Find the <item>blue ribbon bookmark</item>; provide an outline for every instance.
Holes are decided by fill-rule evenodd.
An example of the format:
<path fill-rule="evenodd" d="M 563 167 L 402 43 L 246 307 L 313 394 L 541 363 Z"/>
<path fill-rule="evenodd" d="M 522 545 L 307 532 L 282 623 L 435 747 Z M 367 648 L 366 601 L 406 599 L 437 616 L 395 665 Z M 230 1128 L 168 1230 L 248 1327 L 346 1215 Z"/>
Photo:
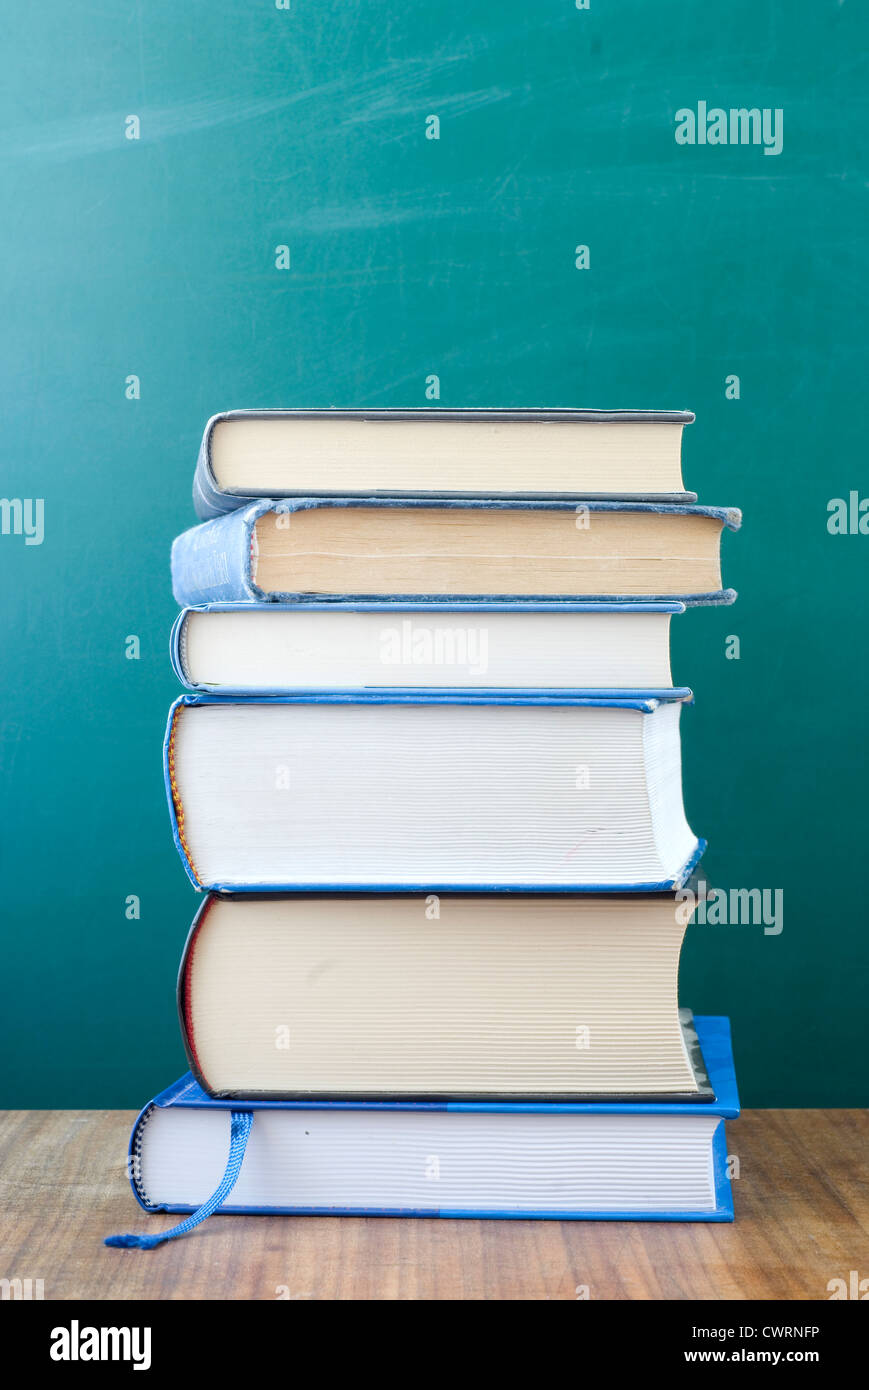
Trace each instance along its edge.
<path fill-rule="evenodd" d="M 231 1111 L 230 1148 L 226 1167 L 222 1180 L 213 1194 L 187 1218 L 179 1224 L 163 1232 L 145 1235 L 127 1234 L 112 1235 L 104 1239 L 104 1245 L 115 1248 L 152 1249 L 164 1242 L 186 1235 L 221 1206 L 233 1188 L 239 1175 L 254 1114 L 249 1111 Z"/>

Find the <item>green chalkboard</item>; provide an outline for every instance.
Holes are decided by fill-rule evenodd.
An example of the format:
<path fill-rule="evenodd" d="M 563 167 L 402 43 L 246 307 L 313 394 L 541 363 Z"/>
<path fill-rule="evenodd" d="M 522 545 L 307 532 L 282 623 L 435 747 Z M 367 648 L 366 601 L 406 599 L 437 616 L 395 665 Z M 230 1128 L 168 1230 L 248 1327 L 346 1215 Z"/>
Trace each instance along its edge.
<path fill-rule="evenodd" d="M 176 687 L 167 658 L 170 539 L 193 520 L 189 486 L 202 424 L 216 409 L 251 406 L 426 406 L 437 376 L 440 406 L 692 407 L 698 418 L 685 435 L 685 481 L 706 503 L 742 506 L 746 525 L 724 541 L 726 580 L 741 592 L 736 608 L 693 611 L 675 623 L 675 677 L 697 691 L 683 721 L 686 799 L 692 825 L 711 842 L 704 869 L 717 887 L 782 890 L 783 931 L 742 923 L 694 927 L 685 954 L 681 997 L 697 1011 L 731 1014 L 744 1102 L 755 1105 L 849 1106 L 864 1103 L 868 925 L 860 872 L 866 858 L 867 535 L 831 531 L 830 499 L 866 495 L 866 107 L 869 10 L 836 0 L 659 0 L 451 0 L 353 4 L 338 0 L 143 0 L 135 5 L 44 0 L 6 8 L 0 156 L 3 192 L 2 495 L 44 502 L 42 543 L 16 533 L 15 508 L 0 539 L 4 670 L 0 726 L 5 1106 L 136 1106 L 183 1069 L 173 1002 L 173 977 L 195 901 L 171 842 L 159 759 L 165 714 Z"/>

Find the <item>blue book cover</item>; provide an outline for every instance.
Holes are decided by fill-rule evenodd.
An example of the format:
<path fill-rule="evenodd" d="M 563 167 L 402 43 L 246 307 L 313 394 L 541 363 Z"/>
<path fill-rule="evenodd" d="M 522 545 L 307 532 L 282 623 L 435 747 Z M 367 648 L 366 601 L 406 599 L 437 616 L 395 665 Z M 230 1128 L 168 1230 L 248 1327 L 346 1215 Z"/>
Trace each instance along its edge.
<path fill-rule="evenodd" d="M 332 433 L 328 426 L 353 427 L 355 444 L 345 437 L 341 447 L 362 465 L 370 450 L 372 427 L 379 430 L 385 424 L 399 431 L 408 423 L 417 426 L 422 423 L 435 431 L 433 436 L 443 448 L 438 426 L 490 426 L 492 435 L 515 425 L 539 424 L 575 427 L 608 425 L 662 425 L 683 427 L 695 420 L 692 411 L 562 409 L 476 409 L 452 410 L 427 407 L 414 409 L 330 410 L 293 409 L 287 410 L 240 409 L 218 413 L 207 422 L 198 455 L 193 484 L 194 507 L 201 520 L 211 519 L 268 494 L 263 490 L 222 487 L 215 476 L 213 449 L 215 431 L 237 421 L 266 421 L 271 430 L 277 424 L 284 437 L 284 462 L 290 475 L 294 435 L 311 422 L 317 422 L 318 433 Z M 584 474 L 579 448 L 574 466 L 577 486 L 553 493 L 545 489 L 543 495 L 590 499 L 641 497 L 661 501 L 696 502 L 696 494 L 681 489 L 681 472 L 676 458 L 672 481 L 680 484 L 677 490 L 654 492 L 612 489 L 589 491 L 581 485 Z M 365 489 L 357 495 L 398 496 L 419 495 L 416 488 Z M 497 496 L 488 487 L 483 494 L 462 486 L 454 491 L 437 489 L 440 496 Z M 289 486 L 278 491 L 281 497 L 310 495 L 310 490 Z M 308 468 L 318 476 L 317 455 L 308 461 Z M 335 495 L 329 488 L 317 489 L 317 496 Z M 478 431 L 468 430 L 466 446 Z M 524 494 L 510 490 L 504 495 L 519 496 Z"/>
<path fill-rule="evenodd" d="M 431 688 L 428 680 L 400 684 L 383 678 L 363 683 L 318 682 L 302 679 L 249 686 L 235 677 L 212 684 L 196 680 L 190 669 L 188 636 L 191 619 L 208 614 L 249 615 L 264 614 L 283 619 L 297 615 L 306 621 L 310 614 L 327 615 L 315 654 L 319 655 L 334 641 L 328 620 L 337 615 L 378 615 L 389 624 L 404 623 L 416 633 L 418 624 L 431 624 L 425 631 L 437 638 L 439 620 L 450 624 L 447 635 L 453 645 L 467 630 L 456 628 L 463 618 L 495 621 L 498 614 L 550 614 L 561 618 L 569 614 L 661 615 L 667 618 L 685 613 L 685 604 L 678 601 L 641 602 L 563 601 L 507 601 L 493 600 L 414 601 L 410 600 L 303 601 L 292 605 L 263 602 L 214 602 L 181 609 L 170 633 L 170 662 L 179 681 L 190 691 L 228 696 L 277 696 L 288 693 L 313 693 L 328 688 L 350 692 L 372 690 L 412 693 Z M 570 694 L 617 698 L 688 699 L 692 693 L 688 687 L 667 685 L 576 685 L 559 679 L 551 682 L 537 681 L 539 687 Z M 474 679 L 472 656 L 467 652 L 467 679 L 458 679 L 436 688 L 442 693 L 512 693 L 522 686 L 482 683 Z M 306 645 L 300 644 L 297 660 L 300 672 L 311 665 L 311 629 L 306 626 Z M 270 642 L 288 649 L 288 629 L 268 633 Z M 577 634 L 558 631 L 560 650 Z M 387 631 L 396 642 L 403 639 L 403 631 L 392 626 Z M 487 641 L 487 655 L 495 640 Z M 384 678 L 388 666 L 382 665 Z"/>
<path fill-rule="evenodd" d="M 490 1219 L 582 1219 L 728 1222 L 734 1219 L 724 1122 L 740 1114 L 727 1018 L 700 1016 L 695 1021 L 715 1098 L 705 1102 L 562 1102 L 231 1101 L 210 1098 L 189 1073 L 144 1107 L 132 1130 L 129 1154 L 130 1181 L 137 1201 L 146 1212 L 197 1212 L 194 1220 L 173 1230 L 181 1234 L 216 1208 L 225 1213 L 415 1216 Z M 134 1245 L 161 1239 L 153 1237 L 115 1237 L 111 1243 Z M 206 1200 L 215 1186 L 223 1201 Z"/>
<path fill-rule="evenodd" d="M 436 498 L 306 498 L 281 500 L 262 499 L 183 532 L 173 543 L 171 565 L 174 597 L 182 608 L 211 603 L 240 602 L 295 602 L 316 596 L 305 590 L 278 592 L 263 589 L 256 581 L 255 528 L 259 519 L 272 511 L 288 516 L 318 508 L 465 510 L 550 511 L 577 513 L 577 504 L 566 500 L 518 500 Z M 589 515 L 614 511 L 714 519 L 727 529 L 737 530 L 742 522 L 738 509 L 647 502 L 591 501 L 582 505 Z M 609 593 L 566 593 L 558 599 L 577 601 L 593 599 L 607 601 L 677 601 L 687 604 L 721 605 L 734 602 L 735 591 L 721 588 L 704 592 L 635 594 Z M 477 597 L 458 593 L 392 594 L 381 596 L 392 600 L 423 599 L 436 601 Z M 551 595 L 520 595 L 500 593 L 483 596 L 501 601 L 553 600 Z M 337 593 L 318 596 L 342 601 L 370 598 L 371 594 Z"/>
<path fill-rule="evenodd" d="M 180 771 L 177 744 L 179 720 L 186 710 L 210 708 L 226 712 L 274 709 L 283 706 L 380 707 L 481 707 L 608 710 L 617 713 L 635 712 L 652 718 L 659 711 L 688 702 L 675 691 L 664 699 L 639 695 L 633 698 L 611 698 L 562 692 L 524 690 L 507 692 L 431 691 L 420 692 L 370 691 L 328 692 L 241 700 L 209 695 L 182 695 L 170 708 L 164 743 L 164 774 L 173 836 L 187 874 L 196 889 L 225 892 L 340 891 L 365 892 L 502 892 L 552 893 L 670 892 L 685 884 L 701 858 L 707 844 L 688 828 L 681 805 L 681 787 L 675 810 L 684 831 L 685 850 L 679 862 L 667 876 L 632 881 L 610 880 L 584 881 L 580 873 L 544 881 L 450 879 L 429 873 L 415 879 L 391 880 L 378 873 L 350 880 L 341 874 L 333 847 L 327 858 L 337 866 L 334 879 L 285 878 L 275 881 L 247 881 L 203 868 L 200 856 L 191 852 L 188 788 Z M 233 784 L 233 841 L 238 843 L 241 826 L 247 835 L 254 834 L 238 806 L 239 785 Z M 317 824 L 334 831 L 333 820 L 319 808 Z M 600 830 L 596 824 L 589 832 L 588 845 L 600 845 Z M 399 771 L 416 776 L 415 762 L 399 762 Z M 297 816 L 297 796 L 279 803 Z M 209 819 L 215 819 L 215 799 L 209 791 L 207 798 Z M 329 731 L 333 740 L 341 733 L 333 723 Z M 334 764 L 335 750 L 330 744 L 325 751 Z M 389 799 L 395 800 L 397 784 L 393 784 Z M 306 823 L 305 838 L 316 829 Z M 358 784 L 353 783 L 352 795 L 358 795 Z M 468 815 L 468 807 L 463 805 L 461 815 Z M 252 755 L 249 739 L 246 754 Z"/>

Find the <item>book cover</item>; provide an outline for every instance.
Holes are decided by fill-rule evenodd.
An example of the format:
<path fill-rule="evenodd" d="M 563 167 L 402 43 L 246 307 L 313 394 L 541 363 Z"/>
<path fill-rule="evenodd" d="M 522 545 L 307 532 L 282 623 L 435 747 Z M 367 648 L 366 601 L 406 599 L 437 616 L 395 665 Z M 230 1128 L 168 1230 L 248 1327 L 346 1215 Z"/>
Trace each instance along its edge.
<path fill-rule="evenodd" d="M 178 774 L 176 741 L 179 718 L 186 709 L 211 708 L 227 711 L 234 706 L 248 710 L 255 706 L 268 709 L 285 706 L 313 706 L 374 708 L 380 706 L 480 707 L 606 710 L 654 716 L 659 710 L 684 703 L 675 692 L 671 699 L 589 697 L 560 692 L 524 690 L 506 693 L 457 691 L 389 692 L 325 692 L 236 701 L 213 695 L 181 695 L 170 708 L 164 744 L 164 774 L 173 836 L 186 871 L 195 888 L 223 892 L 345 891 L 364 892 L 514 892 L 547 893 L 670 892 L 682 886 L 694 871 L 707 844 L 688 830 L 689 842 L 676 870 L 666 877 L 638 879 L 635 883 L 602 878 L 585 882 L 579 872 L 563 878 L 536 882 L 485 879 L 453 880 L 439 874 L 401 881 L 382 878 L 318 880 L 242 881 L 201 870 L 190 850 L 188 814 Z M 414 770 L 408 765 L 405 770 L 409 776 Z"/>
<path fill-rule="evenodd" d="M 225 422 L 252 420 L 299 422 L 317 421 L 324 422 L 397 423 L 425 423 L 436 429 L 439 424 L 490 424 L 501 430 L 505 426 L 538 422 L 553 425 L 582 425 L 663 424 L 684 426 L 694 421 L 694 413 L 686 411 L 562 409 L 536 410 L 475 409 L 451 410 L 425 408 L 400 410 L 264 410 L 242 409 L 217 413 L 207 422 L 201 442 L 194 475 L 193 496 L 195 510 L 201 520 L 208 520 L 269 494 L 244 492 L 220 486 L 215 477 L 212 455 L 214 429 Z M 578 486 L 560 495 L 591 500 L 612 500 L 639 495 L 633 492 L 605 491 L 587 491 Z M 680 490 L 661 493 L 643 493 L 649 499 L 684 503 L 696 501 L 696 494 Z M 414 496 L 414 490 L 390 490 L 381 492 L 362 491 L 359 496 Z M 482 495 L 471 490 L 441 491 L 443 497 Z M 280 496 L 307 495 L 304 491 L 289 490 Z M 577 469 L 577 478 L 581 478 L 581 464 Z M 331 495 L 328 490 L 316 495 Z"/>
<path fill-rule="evenodd" d="M 576 513 L 576 504 L 566 500 L 522 500 L 431 498 L 343 498 L 293 498 L 277 502 L 271 498 L 257 501 L 185 531 L 173 542 L 171 566 L 174 597 L 182 608 L 209 603 L 240 602 L 296 602 L 312 595 L 303 590 L 270 593 L 258 585 L 254 577 L 254 529 L 258 520 L 272 511 L 288 515 L 317 508 L 398 509 L 408 510 L 529 511 Z M 732 531 L 742 525 L 739 509 L 665 503 L 591 501 L 581 505 L 589 514 L 614 512 L 710 518 Z M 582 593 L 558 595 L 558 600 L 649 601 L 676 601 L 689 605 L 718 605 L 732 603 L 736 596 L 732 589 L 719 589 L 706 592 L 633 594 L 615 593 Z M 443 601 L 470 597 L 458 592 L 419 595 L 395 594 L 384 595 L 384 601 L 402 601 L 408 598 Z M 485 596 L 502 601 L 526 602 L 553 597 L 544 595 L 499 593 Z M 348 601 L 372 596 L 338 592 L 322 596 L 331 600 Z"/>
<path fill-rule="evenodd" d="M 477 1219 L 640 1220 L 725 1222 L 734 1220 L 724 1121 L 739 1114 L 728 1019 L 701 1015 L 694 1020 L 716 1099 L 699 1104 L 690 1102 L 501 1102 L 467 1100 L 459 1102 L 335 1101 L 226 1101 L 208 1097 L 189 1072 L 145 1106 L 133 1126 L 129 1150 L 129 1175 L 135 1198 L 144 1211 L 183 1213 L 201 1209 L 200 1200 L 174 1201 L 166 1195 L 154 1196 L 147 1128 L 158 1114 L 189 1111 L 226 1116 L 225 1124 L 207 1126 L 208 1171 L 200 1183 L 207 1189 L 225 1164 L 230 1115 L 243 1120 L 255 1148 L 258 1116 L 270 1116 L 266 1146 L 247 1156 L 253 1183 L 278 1147 L 278 1183 L 287 1195 L 277 1204 L 255 1204 L 230 1198 L 218 1208 L 224 1213 L 416 1216 Z M 373 1206 L 335 1203 L 297 1204 L 292 1199 L 293 1182 L 304 1182 L 305 1154 L 300 1146 L 309 1132 L 318 1141 L 317 1116 L 330 1118 L 313 1163 L 322 1172 L 324 1155 L 335 1164 L 330 1180 L 338 1190 L 355 1162 L 351 1136 L 359 1120 L 359 1140 L 374 1157 L 376 1190 L 389 1192 L 390 1180 L 407 1182 L 407 1145 L 394 1139 L 403 1132 L 389 1117 L 413 1115 L 413 1151 L 426 1152 L 427 1132 L 442 1137 L 450 1132 L 451 1121 L 475 1116 L 483 1122 L 473 1131 L 491 1137 L 492 1149 L 477 1144 L 462 1154 L 470 1167 L 451 1189 L 484 1192 L 491 1184 L 487 1172 L 507 1157 L 498 1148 L 497 1131 L 485 1125 L 485 1116 L 514 1116 L 516 1135 L 536 1136 L 545 1172 L 547 1150 L 560 1144 L 559 1122 L 581 1118 L 626 1117 L 650 1123 L 649 1163 L 662 1134 L 659 1121 L 680 1120 L 679 1133 L 694 1133 L 695 1123 L 712 1132 L 707 1183 L 711 1200 L 706 1205 L 683 1206 L 666 1171 L 650 1177 L 651 1204 L 634 1208 L 615 1207 L 604 1200 L 590 1209 L 545 1204 L 545 1190 L 535 1186 L 533 1200 L 517 1197 L 515 1205 L 487 1205 L 387 1202 Z M 510 1156 L 511 1181 L 534 1180 L 533 1164 L 524 1158 L 521 1143 Z M 172 1143 L 161 1149 L 158 1178 L 162 1189 L 171 1184 Z M 561 1159 L 568 1152 L 568 1170 L 553 1174 L 554 1190 L 570 1184 L 569 1150 L 561 1150 Z M 607 1142 L 618 1152 L 618 1127 L 611 1127 Z M 422 1184 L 415 1179 L 409 1191 L 418 1192 Z M 186 1147 L 185 1166 L 190 1168 L 190 1149 Z M 639 1162 L 643 1167 L 643 1145 L 640 1137 Z M 330 1147 L 339 1131 L 340 1148 Z M 311 1125 L 298 1124 L 308 1114 Z M 298 1178 L 293 1155 L 298 1154 Z"/>
<path fill-rule="evenodd" d="M 310 615 L 326 615 L 314 655 L 319 657 L 334 644 L 328 618 L 343 614 L 377 616 L 390 627 L 383 630 L 396 648 L 404 670 L 415 666 L 415 653 L 411 646 L 421 625 L 427 625 L 424 632 L 436 645 L 440 624 L 446 624 L 450 650 L 444 653 L 456 678 L 436 687 L 442 692 L 510 693 L 522 687 L 517 684 L 506 686 L 479 680 L 472 637 L 488 619 L 486 659 L 488 663 L 495 635 L 488 635 L 494 614 L 552 615 L 560 619 L 568 614 L 677 616 L 687 611 L 683 602 L 639 602 L 458 600 L 450 601 L 378 600 L 328 601 L 309 599 L 290 605 L 261 602 L 207 603 L 181 609 L 170 633 L 170 660 L 177 678 L 190 692 L 258 697 L 291 693 L 311 693 L 328 688 L 349 692 L 373 689 L 412 693 L 431 687 L 429 679 L 399 682 L 386 679 L 390 666 L 382 665 L 382 678 L 364 683 L 328 681 L 328 686 L 303 679 L 251 686 L 234 677 L 217 685 L 196 680 L 190 668 L 188 645 L 189 622 L 198 615 L 297 615 L 307 623 Z M 537 687 L 565 692 L 617 698 L 647 697 L 687 699 L 691 694 L 689 687 L 653 684 L 612 686 L 590 682 L 581 686 L 560 679 L 551 682 L 536 681 Z M 311 665 L 311 646 L 299 649 L 298 664 L 301 670 Z M 463 673 L 459 660 L 463 636 L 467 670 Z M 529 663 L 523 651 L 523 665 L 527 671 Z"/>

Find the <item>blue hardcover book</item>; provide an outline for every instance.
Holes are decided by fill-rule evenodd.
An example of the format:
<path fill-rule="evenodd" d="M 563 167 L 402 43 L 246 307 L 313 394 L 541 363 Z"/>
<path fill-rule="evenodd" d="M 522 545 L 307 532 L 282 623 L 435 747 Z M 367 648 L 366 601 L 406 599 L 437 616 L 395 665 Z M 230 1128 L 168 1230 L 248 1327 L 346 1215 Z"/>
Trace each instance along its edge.
<path fill-rule="evenodd" d="M 405 693 L 396 691 L 304 694 L 241 700 L 184 695 L 171 708 L 165 742 L 165 775 L 175 841 L 195 887 L 239 892 L 297 890 L 411 891 L 666 892 L 684 883 L 705 848 L 688 825 L 681 798 L 680 699 L 590 697 L 550 691 Z"/>
<path fill-rule="evenodd" d="M 347 496 L 412 496 L 430 492 L 442 496 L 540 495 L 593 498 L 640 497 L 683 502 L 697 500 L 682 487 L 681 431 L 694 417 L 691 412 L 632 410 L 446 410 L 425 408 L 404 410 L 236 410 L 215 415 L 206 425 L 195 473 L 193 495 L 197 514 L 204 520 L 261 497 Z"/>
<path fill-rule="evenodd" d="M 146 1212 L 194 1213 L 177 1227 L 150 1235 L 111 1237 L 108 1244 L 149 1247 L 185 1233 L 211 1213 L 375 1215 L 428 1217 L 640 1220 L 725 1222 L 733 1219 L 724 1122 L 740 1113 L 727 1018 L 697 1017 L 696 1026 L 716 1100 L 703 1103 L 515 1103 L 466 1100 L 452 1103 L 220 1101 L 207 1096 L 189 1073 L 144 1108 L 132 1131 L 129 1167 L 134 1196 Z"/>
<path fill-rule="evenodd" d="M 722 587 L 719 550 L 722 529 L 738 529 L 742 519 L 738 509 L 644 502 L 427 498 L 355 497 L 260 500 L 183 532 L 172 546 L 173 593 L 182 607 L 209 603 L 371 599 L 412 600 L 493 599 L 503 601 L 678 601 L 688 604 L 727 604 L 736 596 Z"/>
<path fill-rule="evenodd" d="M 340 602 L 212 604 L 182 610 L 173 627 L 169 650 L 176 675 L 190 690 L 227 695 L 277 695 L 290 692 L 333 690 L 513 690 L 528 687 L 619 696 L 688 696 L 688 688 L 673 689 L 669 655 L 669 619 L 685 611 L 681 602 L 655 603 L 364 602 Z"/>

